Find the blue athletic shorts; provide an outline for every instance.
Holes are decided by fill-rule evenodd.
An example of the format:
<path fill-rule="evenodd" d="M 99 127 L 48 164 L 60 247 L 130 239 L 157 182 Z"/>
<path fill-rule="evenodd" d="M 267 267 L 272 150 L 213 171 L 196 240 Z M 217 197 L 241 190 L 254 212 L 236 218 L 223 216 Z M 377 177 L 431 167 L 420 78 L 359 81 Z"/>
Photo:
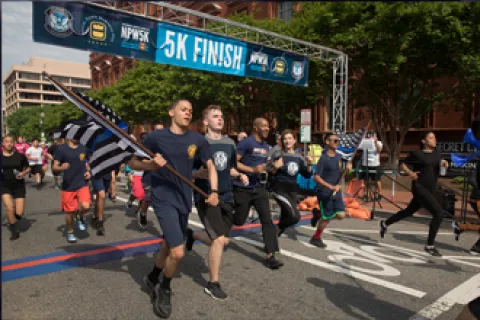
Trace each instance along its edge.
<path fill-rule="evenodd" d="M 100 192 L 101 191 L 108 191 L 109 187 L 110 189 L 111 179 L 112 181 L 111 176 L 108 178 L 104 178 L 96 179 L 92 180 L 93 187 L 96 193 Z"/>
<path fill-rule="evenodd" d="M 169 247 L 173 248 L 184 244 L 188 226 L 188 220 L 189 214 L 182 213 L 176 208 L 170 204 L 166 202 L 152 202 L 152 206 L 157 217 L 158 221 L 163 233 L 163 237 Z"/>
<path fill-rule="evenodd" d="M 324 195 L 326 194 L 317 194 L 317 196 L 320 208 L 321 216 L 323 220 L 329 220 L 335 218 L 337 214 L 345 213 L 345 206 L 343 201 L 342 192 L 338 192 L 335 197 Z"/>

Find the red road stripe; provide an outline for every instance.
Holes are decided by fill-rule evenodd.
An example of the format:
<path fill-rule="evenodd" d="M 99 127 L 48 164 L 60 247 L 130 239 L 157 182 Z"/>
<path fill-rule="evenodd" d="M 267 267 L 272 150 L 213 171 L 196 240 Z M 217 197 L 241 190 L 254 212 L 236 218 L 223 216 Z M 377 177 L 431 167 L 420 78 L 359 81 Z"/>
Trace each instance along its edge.
<path fill-rule="evenodd" d="M 36 266 L 42 264 L 44 264 L 72 259 L 104 253 L 131 248 L 150 245 L 153 244 L 160 243 L 164 240 L 160 238 L 158 239 L 148 240 L 135 243 L 130 243 L 116 246 L 90 250 L 83 252 L 68 254 L 61 256 L 54 257 L 41 259 L 27 262 L 19 263 L 2 267 L 2 272 L 12 270 L 29 267 Z"/>
<path fill-rule="evenodd" d="M 149 245 L 157 243 L 161 243 L 164 239 L 160 238 L 156 239 L 132 243 L 125 244 L 116 246 L 90 250 L 82 252 L 63 255 L 49 258 L 45 258 L 37 260 L 26 262 L 14 264 L 6 266 L 2 266 L 2 272 L 12 270 L 29 267 L 50 263 L 62 261 L 88 256 L 115 251 L 118 251 L 126 249 Z M 255 224 L 251 224 L 240 226 L 235 226 L 233 230 L 249 229 L 262 226 L 259 222 Z M 301 220 L 311 219 L 312 215 L 302 216 Z M 273 222 L 278 224 L 278 219 Z"/>

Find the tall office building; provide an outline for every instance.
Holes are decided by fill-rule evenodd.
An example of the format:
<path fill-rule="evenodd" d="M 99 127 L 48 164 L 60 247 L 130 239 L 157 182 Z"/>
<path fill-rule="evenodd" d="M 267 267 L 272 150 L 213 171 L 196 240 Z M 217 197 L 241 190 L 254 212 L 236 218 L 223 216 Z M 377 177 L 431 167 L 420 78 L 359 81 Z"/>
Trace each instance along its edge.
<path fill-rule="evenodd" d="M 3 78 L 4 89 L 5 95 L 2 107 L 3 116 L 7 117 L 20 108 L 24 107 L 44 105 L 53 105 L 62 103 L 65 99 L 61 93 L 57 91 L 53 85 L 42 77 L 42 72 L 44 71 L 55 77 L 67 87 L 76 91 L 84 92 L 90 90 L 91 86 L 90 66 L 86 64 L 54 60 L 36 57 L 32 57 L 28 62 L 22 65 L 13 65 L 12 67 Z"/>

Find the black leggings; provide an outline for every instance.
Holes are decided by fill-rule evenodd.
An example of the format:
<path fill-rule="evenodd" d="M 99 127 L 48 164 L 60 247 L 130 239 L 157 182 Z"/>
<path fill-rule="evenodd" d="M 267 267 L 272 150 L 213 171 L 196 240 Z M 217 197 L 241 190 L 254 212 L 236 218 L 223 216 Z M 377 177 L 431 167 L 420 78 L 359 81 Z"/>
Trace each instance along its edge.
<path fill-rule="evenodd" d="M 440 227 L 444 212 L 444 210 L 438 202 L 430 191 L 417 183 L 412 186 L 413 198 L 409 204 L 405 209 L 400 211 L 385 221 L 386 226 L 393 224 L 410 216 L 411 216 L 422 207 L 428 210 L 433 217 L 430 224 L 427 245 L 434 246 L 436 236 Z"/>
<path fill-rule="evenodd" d="M 237 225 L 243 225 L 247 220 L 250 208 L 252 204 L 258 213 L 262 226 L 262 233 L 267 255 L 279 251 L 278 240 L 276 232 L 276 228 L 272 220 L 270 212 L 269 194 L 265 188 L 259 187 L 251 189 L 235 187 L 234 192 L 235 207 L 234 224 Z"/>
<path fill-rule="evenodd" d="M 279 229 L 284 229 L 296 224 L 300 221 L 301 216 L 297 208 L 297 193 L 294 191 L 290 191 L 288 186 L 282 183 L 273 183 L 272 186 L 273 196 L 281 209 L 281 213 L 280 218 L 278 225 Z"/>

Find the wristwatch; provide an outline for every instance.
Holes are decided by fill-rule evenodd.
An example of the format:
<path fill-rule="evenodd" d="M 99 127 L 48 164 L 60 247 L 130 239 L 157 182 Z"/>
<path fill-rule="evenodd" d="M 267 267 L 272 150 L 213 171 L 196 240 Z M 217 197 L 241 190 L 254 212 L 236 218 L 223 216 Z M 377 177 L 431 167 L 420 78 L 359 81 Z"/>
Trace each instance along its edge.
<path fill-rule="evenodd" d="M 217 193 L 218 195 L 218 190 L 214 189 L 211 189 L 211 193 Z"/>

